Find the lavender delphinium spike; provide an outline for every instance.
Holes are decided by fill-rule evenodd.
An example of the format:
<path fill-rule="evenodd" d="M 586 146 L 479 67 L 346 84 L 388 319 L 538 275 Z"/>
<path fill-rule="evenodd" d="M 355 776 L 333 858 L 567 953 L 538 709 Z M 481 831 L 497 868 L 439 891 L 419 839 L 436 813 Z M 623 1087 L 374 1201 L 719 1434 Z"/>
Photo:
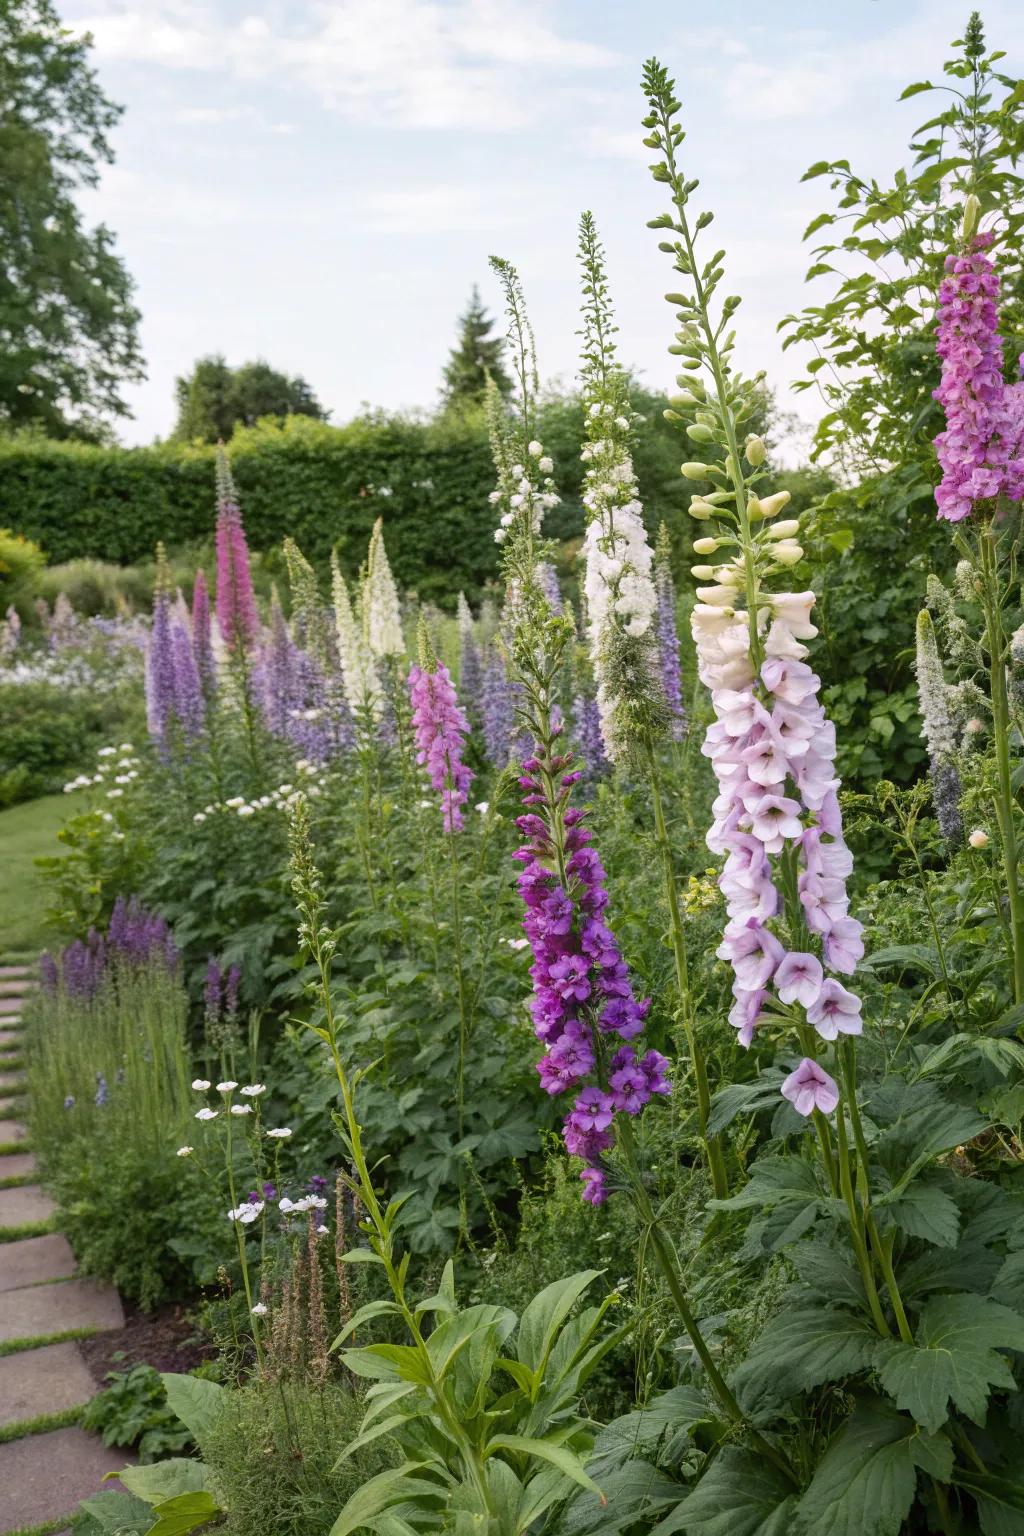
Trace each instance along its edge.
<path fill-rule="evenodd" d="M 656 629 L 660 680 L 670 716 L 669 733 L 674 741 L 683 741 L 687 730 L 687 715 L 683 701 L 679 638 L 676 621 L 676 591 L 671 569 L 671 549 L 667 527 L 662 523 L 659 531 L 655 561 L 655 582 L 657 594 Z"/>
<path fill-rule="evenodd" d="M 191 617 L 191 641 L 196 668 L 204 694 L 208 696 L 213 691 L 216 680 L 216 666 L 213 648 L 209 591 L 204 569 L 198 568 L 194 581 Z"/>
<path fill-rule="evenodd" d="M 483 735 L 487 758 L 492 765 L 499 768 L 505 767 L 510 759 L 515 728 L 515 699 L 513 687 L 508 677 L 504 660 L 496 645 L 492 643 L 487 649 L 483 664 L 481 690 L 481 708 Z"/>
<path fill-rule="evenodd" d="M 610 766 L 605 753 L 599 705 L 595 696 L 580 692 L 574 697 L 572 710 L 573 736 L 579 748 L 582 761 L 587 765 L 586 776 L 589 781 L 607 772 Z"/>

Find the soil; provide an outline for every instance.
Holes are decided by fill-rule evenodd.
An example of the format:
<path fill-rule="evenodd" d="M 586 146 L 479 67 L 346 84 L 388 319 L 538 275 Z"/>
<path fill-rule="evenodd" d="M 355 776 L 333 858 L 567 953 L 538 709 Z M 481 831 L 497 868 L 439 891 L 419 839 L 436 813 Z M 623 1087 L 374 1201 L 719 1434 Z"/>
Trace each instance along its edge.
<path fill-rule="evenodd" d="M 141 1312 L 125 1303 L 126 1322 L 124 1328 L 99 1334 L 80 1341 L 78 1346 L 95 1379 L 102 1384 L 107 1371 L 124 1370 L 137 1363 L 149 1364 L 159 1371 L 187 1373 L 217 1353 L 212 1341 L 203 1332 L 193 1311 L 179 1304 L 170 1304 L 151 1314 Z"/>

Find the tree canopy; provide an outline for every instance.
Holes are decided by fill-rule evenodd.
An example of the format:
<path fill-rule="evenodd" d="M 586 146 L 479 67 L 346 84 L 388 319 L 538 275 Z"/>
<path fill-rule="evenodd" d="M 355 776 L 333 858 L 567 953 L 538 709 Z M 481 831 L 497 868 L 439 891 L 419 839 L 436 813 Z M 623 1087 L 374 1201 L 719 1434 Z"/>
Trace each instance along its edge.
<path fill-rule="evenodd" d="M 495 323 L 482 304 L 478 288 L 474 284 L 468 307 L 459 319 L 459 339 L 443 369 L 442 402 L 445 408 L 483 405 L 487 374 L 491 376 L 502 394 L 509 394 L 512 382 L 503 365 L 504 338 L 490 335 Z"/>
<path fill-rule="evenodd" d="M 261 418 L 301 415 L 325 421 L 330 413 L 323 409 L 310 385 L 300 376 L 287 376 L 260 359 L 232 369 L 221 355 L 198 359 L 190 375 L 177 378 L 175 385 L 178 415 L 173 435 L 178 440 L 212 442 L 230 439 L 236 426 L 253 426 Z"/>
<path fill-rule="evenodd" d="M 119 394 L 120 385 L 143 375 L 132 280 L 115 249 L 114 236 L 105 225 L 87 229 L 74 199 L 81 189 L 97 186 L 101 165 L 114 159 L 108 137 L 122 110 L 105 96 L 88 61 L 90 37 L 74 37 L 62 28 L 50 0 L 0 0 L 0 423 L 15 427 L 39 426 L 51 436 L 102 437 L 109 417 L 130 414 Z"/>

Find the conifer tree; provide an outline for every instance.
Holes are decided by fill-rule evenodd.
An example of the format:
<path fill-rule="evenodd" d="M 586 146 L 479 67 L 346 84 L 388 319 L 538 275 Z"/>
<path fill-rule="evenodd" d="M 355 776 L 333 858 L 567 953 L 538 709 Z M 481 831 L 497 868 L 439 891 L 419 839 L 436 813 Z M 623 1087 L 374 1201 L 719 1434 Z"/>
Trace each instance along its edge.
<path fill-rule="evenodd" d="M 459 320 L 460 330 L 458 344 L 451 351 L 443 372 L 442 400 L 446 408 L 461 408 L 471 404 L 484 405 L 486 377 L 489 373 L 502 395 L 507 395 L 513 385 L 503 366 L 504 338 L 490 335 L 494 322 L 482 304 L 478 287 L 474 284 L 468 308 Z"/>

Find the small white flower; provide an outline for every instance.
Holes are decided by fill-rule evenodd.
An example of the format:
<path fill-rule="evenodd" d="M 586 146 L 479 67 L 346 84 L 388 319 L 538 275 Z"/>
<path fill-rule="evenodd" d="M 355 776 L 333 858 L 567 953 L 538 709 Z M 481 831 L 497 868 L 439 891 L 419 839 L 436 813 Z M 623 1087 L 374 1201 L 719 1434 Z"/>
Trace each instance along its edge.
<path fill-rule="evenodd" d="M 238 1083 L 233 1080 L 226 1080 L 216 1084 L 216 1090 L 220 1093 L 230 1093 L 238 1087 Z"/>
<path fill-rule="evenodd" d="M 964 728 L 967 734 L 973 735 L 980 734 L 984 729 L 984 725 L 981 718 L 973 717 L 967 720 Z"/>
<path fill-rule="evenodd" d="M 529 940 L 526 938 L 514 938 L 507 941 L 509 947 L 515 950 L 519 951 L 529 946 Z"/>
<path fill-rule="evenodd" d="M 329 1231 L 328 1227 L 325 1225 L 319 1225 L 316 1229 L 317 1235 L 327 1235 Z"/>
<path fill-rule="evenodd" d="M 131 753 L 134 749 L 132 743 L 122 743 L 117 750 L 122 753 Z"/>
<path fill-rule="evenodd" d="M 265 1085 L 258 1083 L 243 1086 L 240 1090 L 241 1095 L 251 1098 L 256 1098 L 266 1092 Z"/>
<path fill-rule="evenodd" d="M 531 457 L 540 458 L 543 453 L 543 449 L 541 443 L 533 439 L 528 445 L 528 452 Z"/>
<path fill-rule="evenodd" d="M 187 1145 L 179 1148 L 176 1155 L 180 1158 L 184 1158 L 193 1154 L 193 1147 Z"/>
<path fill-rule="evenodd" d="M 267 1131 L 266 1136 L 277 1139 L 286 1139 L 291 1137 L 293 1133 L 290 1128 L 275 1128 Z"/>
<path fill-rule="evenodd" d="M 203 823 L 206 818 L 206 814 L 203 812 L 198 812 L 194 814 L 193 819 L 194 823 L 199 824 Z"/>
<path fill-rule="evenodd" d="M 983 850 L 989 845 L 990 839 L 989 835 L 983 828 L 976 828 L 969 834 L 968 841 L 970 846 L 977 850 Z"/>
<path fill-rule="evenodd" d="M 115 784 L 122 785 L 131 782 L 131 776 L 127 774 L 119 774 L 115 776 Z"/>
<path fill-rule="evenodd" d="M 97 757 L 103 758 L 115 755 L 117 749 L 111 746 L 107 746 L 99 749 L 97 753 Z"/>
<path fill-rule="evenodd" d="M 230 1113 L 235 1116 L 244 1116 L 253 1113 L 252 1106 L 248 1104 L 235 1104 L 231 1106 Z"/>
<path fill-rule="evenodd" d="M 284 796 L 286 796 L 292 793 L 294 786 L 289 783 L 279 785 L 278 793 Z"/>
<path fill-rule="evenodd" d="M 124 791 L 120 788 L 115 788 L 107 791 L 107 798 L 113 799 L 123 796 Z"/>
<path fill-rule="evenodd" d="M 103 812 L 101 818 L 105 823 L 111 823 L 114 819 L 112 813 L 108 812 Z"/>
<path fill-rule="evenodd" d="M 239 807 L 236 814 L 240 817 L 248 817 L 255 814 L 255 806 L 246 804 Z"/>
<path fill-rule="evenodd" d="M 482 801 L 475 804 L 475 809 L 482 815 L 486 815 L 489 809 L 489 801 Z"/>
<path fill-rule="evenodd" d="M 264 1209 L 264 1201 L 246 1201 L 227 1213 L 229 1220 L 237 1221 L 244 1225 L 249 1225 L 257 1219 Z"/>
<path fill-rule="evenodd" d="M 195 1119 L 206 1122 L 211 1121 L 218 1117 L 219 1111 L 206 1107 L 195 1113 Z"/>
<path fill-rule="evenodd" d="M 251 1313 L 253 1316 L 260 1317 L 266 1316 L 268 1312 L 267 1306 L 261 1302 L 257 1302 L 251 1309 Z"/>
<path fill-rule="evenodd" d="M 191 1084 L 192 1088 L 197 1091 L 208 1091 L 211 1085 L 209 1080 L 196 1078 Z"/>
<path fill-rule="evenodd" d="M 224 803 L 227 808 L 236 810 L 246 803 L 244 797 L 236 796 L 225 801 Z"/>

